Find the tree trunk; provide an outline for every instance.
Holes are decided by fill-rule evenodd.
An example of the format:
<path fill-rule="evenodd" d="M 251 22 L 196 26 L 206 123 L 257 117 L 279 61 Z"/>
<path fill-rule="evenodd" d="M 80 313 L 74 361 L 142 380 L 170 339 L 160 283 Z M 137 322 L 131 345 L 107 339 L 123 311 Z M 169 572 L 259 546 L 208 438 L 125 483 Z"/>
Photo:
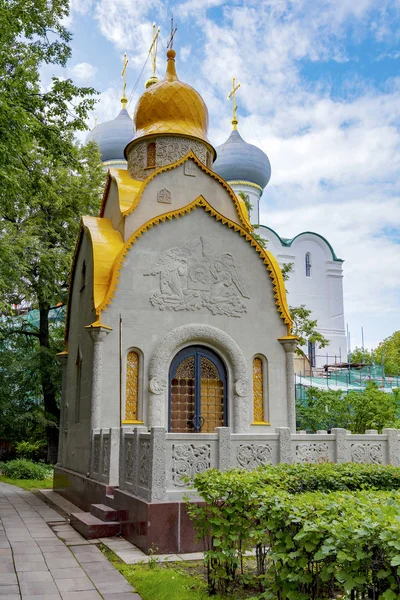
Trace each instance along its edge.
<path fill-rule="evenodd" d="M 47 462 L 54 465 L 57 461 L 58 449 L 59 423 L 60 411 L 57 405 L 56 394 L 52 364 L 54 359 L 51 354 L 50 347 L 49 324 L 49 314 L 50 306 L 40 307 L 40 322 L 39 331 L 40 353 L 41 380 L 44 403 L 44 409 L 46 413 L 46 418 L 54 422 L 54 424 L 50 424 L 46 426 L 47 448 Z"/>

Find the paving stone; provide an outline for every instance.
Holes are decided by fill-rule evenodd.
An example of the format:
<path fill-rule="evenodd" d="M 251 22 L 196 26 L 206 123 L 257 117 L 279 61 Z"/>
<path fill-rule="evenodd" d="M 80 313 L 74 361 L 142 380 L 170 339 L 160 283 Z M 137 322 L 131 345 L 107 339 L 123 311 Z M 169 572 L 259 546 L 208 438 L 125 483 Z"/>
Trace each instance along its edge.
<path fill-rule="evenodd" d="M 42 561 L 38 561 L 32 562 L 27 561 L 22 563 L 16 563 L 16 570 L 18 573 L 21 572 L 33 572 L 37 571 L 39 572 L 48 571 L 48 569 L 44 560 L 42 558 Z"/>
<path fill-rule="evenodd" d="M 16 573 L 14 572 L 10 573 L 0 573 L 0 586 L 6 586 L 13 585 L 18 583 Z"/>
<path fill-rule="evenodd" d="M 95 590 L 95 588 L 91 581 L 85 576 L 76 578 L 61 579 L 55 582 L 60 592 L 77 591 Z"/>
<path fill-rule="evenodd" d="M 3 557 L 0 563 L 0 575 L 6 573 L 14 573 L 14 564 L 12 560 L 12 558 L 5 558 Z"/>
<path fill-rule="evenodd" d="M 46 561 L 47 565 L 50 570 L 57 568 L 76 568 L 78 565 L 77 561 L 72 557 L 70 558 L 65 558 L 57 559 L 59 558 L 46 559 Z"/>
<path fill-rule="evenodd" d="M 95 562 L 83 563 L 85 564 L 81 566 L 84 570 L 89 576 L 91 578 L 93 574 L 105 571 L 114 571 L 115 573 L 116 569 L 112 566 L 114 565 L 108 561 L 104 563 L 102 562 Z"/>
<path fill-rule="evenodd" d="M 102 594 L 107 593 L 113 593 L 115 594 L 121 592 L 132 592 L 133 590 L 132 586 L 125 580 L 122 582 L 117 583 L 115 582 L 102 582 L 96 583 L 96 587 L 98 591 Z"/>
<path fill-rule="evenodd" d="M 107 570 L 105 571 L 101 571 L 90 574 L 90 578 L 94 583 L 97 586 L 98 583 L 109 582 L 126 582 L 124 576 L 117 571 L 111 571 Z"/>
<path fill-rule="evenodd" d="M 188 553 L 180 554 L 178 555 L 181 560 L 185 561 L 189 561 L 194 560 L 192 561 L 199 560 L 203 560 L 204 558 L 204 553 L 202 552 L 199 552 L 195 553 Z"/>
<path fill-rule="evenodd" d="M 0 597 L 4 598 L 4 600 L 8 600 L 15 594 L 19 600 L 20 596 L 19 591 L 19 586 L 17 585 L 4 585 L 0 584 Z"/>
<path fill-rule="evenodd" d="M 38 594 L 40 595 L 34 594 L 35 595 L 29 594 L 22 594 L 22 600 L 61 600 L 61 595 L 57 593 L 58 594 Z"/>
<path fill-rule="evenodd" d="M 51 594 L 57 594 L 58 590 L 56 585 L 54 581 L 47 581 L 41 582 L 35 581 L 33 582 L 21 582 L 20 585 L 21 593 L 24 594 L 38 595 Z"/>
<path fill-rule="evenodd" d="M 102 598 L 102 597 L 97 591 L 93 590 L 88 591 L 66 592 L 61 592 L 61 596 L 63 600 L 98 600 Z"/>
<path fill-rule="evenodd" d="M 48 571 L 33 571 L 31 572 L 22 572 L 18 573 L 18 578 L 20 582 L 38 582 L 53 581 L 52 574 Z"/>
<path fill-rule="evenodd" d="M 76 568 L 61 568 L 51 569 L 52 576 L 56 581 L 61 579 L 70 578 L 74 578 L 85 577 L 85 573 L 81 567 L 77 566 Z"/>

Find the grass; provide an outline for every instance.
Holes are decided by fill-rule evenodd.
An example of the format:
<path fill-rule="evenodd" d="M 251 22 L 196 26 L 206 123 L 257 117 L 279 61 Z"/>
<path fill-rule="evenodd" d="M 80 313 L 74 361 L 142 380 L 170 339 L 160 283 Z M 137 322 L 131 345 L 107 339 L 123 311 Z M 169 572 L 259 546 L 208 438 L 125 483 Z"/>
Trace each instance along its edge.
<path fill-rule="evenodd" d="M 210 600 L 205 579 L 197 573 L 202 570 L 202 563 L 156 563 L 156 557 L 148 564 L 127 565 L 117 557 L 115 553 L 111 551 L 102 544 L 101 549 L 105 555 L 133 586 L 144 600 Z M 218 595 L 212 596 L 213 600 L 227 600 Z M 234 595 L 238 599 L 247 597 Z M 257 600 L 254 596 L 246 600 Z"/>
<path fill-rule="evenodd" d="M 26 490 L 39 489 L 53 489 L 53 476 L 42 480 L 13 479 L 2 475 L 0 475 L 0 482 L 9 484 L 17 486 L 22 488 Z"/>

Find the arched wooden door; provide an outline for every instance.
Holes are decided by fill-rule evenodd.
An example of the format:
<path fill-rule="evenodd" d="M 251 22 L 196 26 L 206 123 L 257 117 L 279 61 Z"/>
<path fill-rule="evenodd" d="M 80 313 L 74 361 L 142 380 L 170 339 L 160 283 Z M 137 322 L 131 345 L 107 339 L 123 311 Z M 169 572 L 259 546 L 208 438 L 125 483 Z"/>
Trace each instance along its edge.
<path fill-rule="evenodd" d="M 227 422 L 226 397 L 226 370 L 220 358 L 213 352 L 205 347 L 193 346 L 184 349 L 177 354 L 171 364 L 169 375 L 169 431 L 176 433 L 213 433 L 216 427 L 224 426 Z"/>

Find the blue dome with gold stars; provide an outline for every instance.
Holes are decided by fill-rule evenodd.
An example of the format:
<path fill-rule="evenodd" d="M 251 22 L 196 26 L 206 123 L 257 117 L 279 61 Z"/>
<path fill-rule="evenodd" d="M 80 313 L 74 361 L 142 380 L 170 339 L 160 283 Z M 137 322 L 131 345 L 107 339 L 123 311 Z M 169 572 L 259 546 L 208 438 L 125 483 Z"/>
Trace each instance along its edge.
<path fill-rule="evenodd" d="M 101 154 L 101 158 L 103 163 L 110 161 L 125 161 L 124 150 L 127 145 L 133 138 L 133 121 L 124 107 L 115 119 L 100 124 L 87 134 L 86 143 L 93 141 L 98 144 Z"/>
<path fill-rule="evenodd" d="M 249 182 L 257 185 L 264 189 L 267 185 L 271 176 L 271 167 L 270 162 L 267 156 L 262 150 L 255 146 L 245 142 L 236 129 L 234 129 L 225 143 L 216 148 L 217 153 L 217 157 L 212 169 L 226 181 L 238 181 Z"/>

